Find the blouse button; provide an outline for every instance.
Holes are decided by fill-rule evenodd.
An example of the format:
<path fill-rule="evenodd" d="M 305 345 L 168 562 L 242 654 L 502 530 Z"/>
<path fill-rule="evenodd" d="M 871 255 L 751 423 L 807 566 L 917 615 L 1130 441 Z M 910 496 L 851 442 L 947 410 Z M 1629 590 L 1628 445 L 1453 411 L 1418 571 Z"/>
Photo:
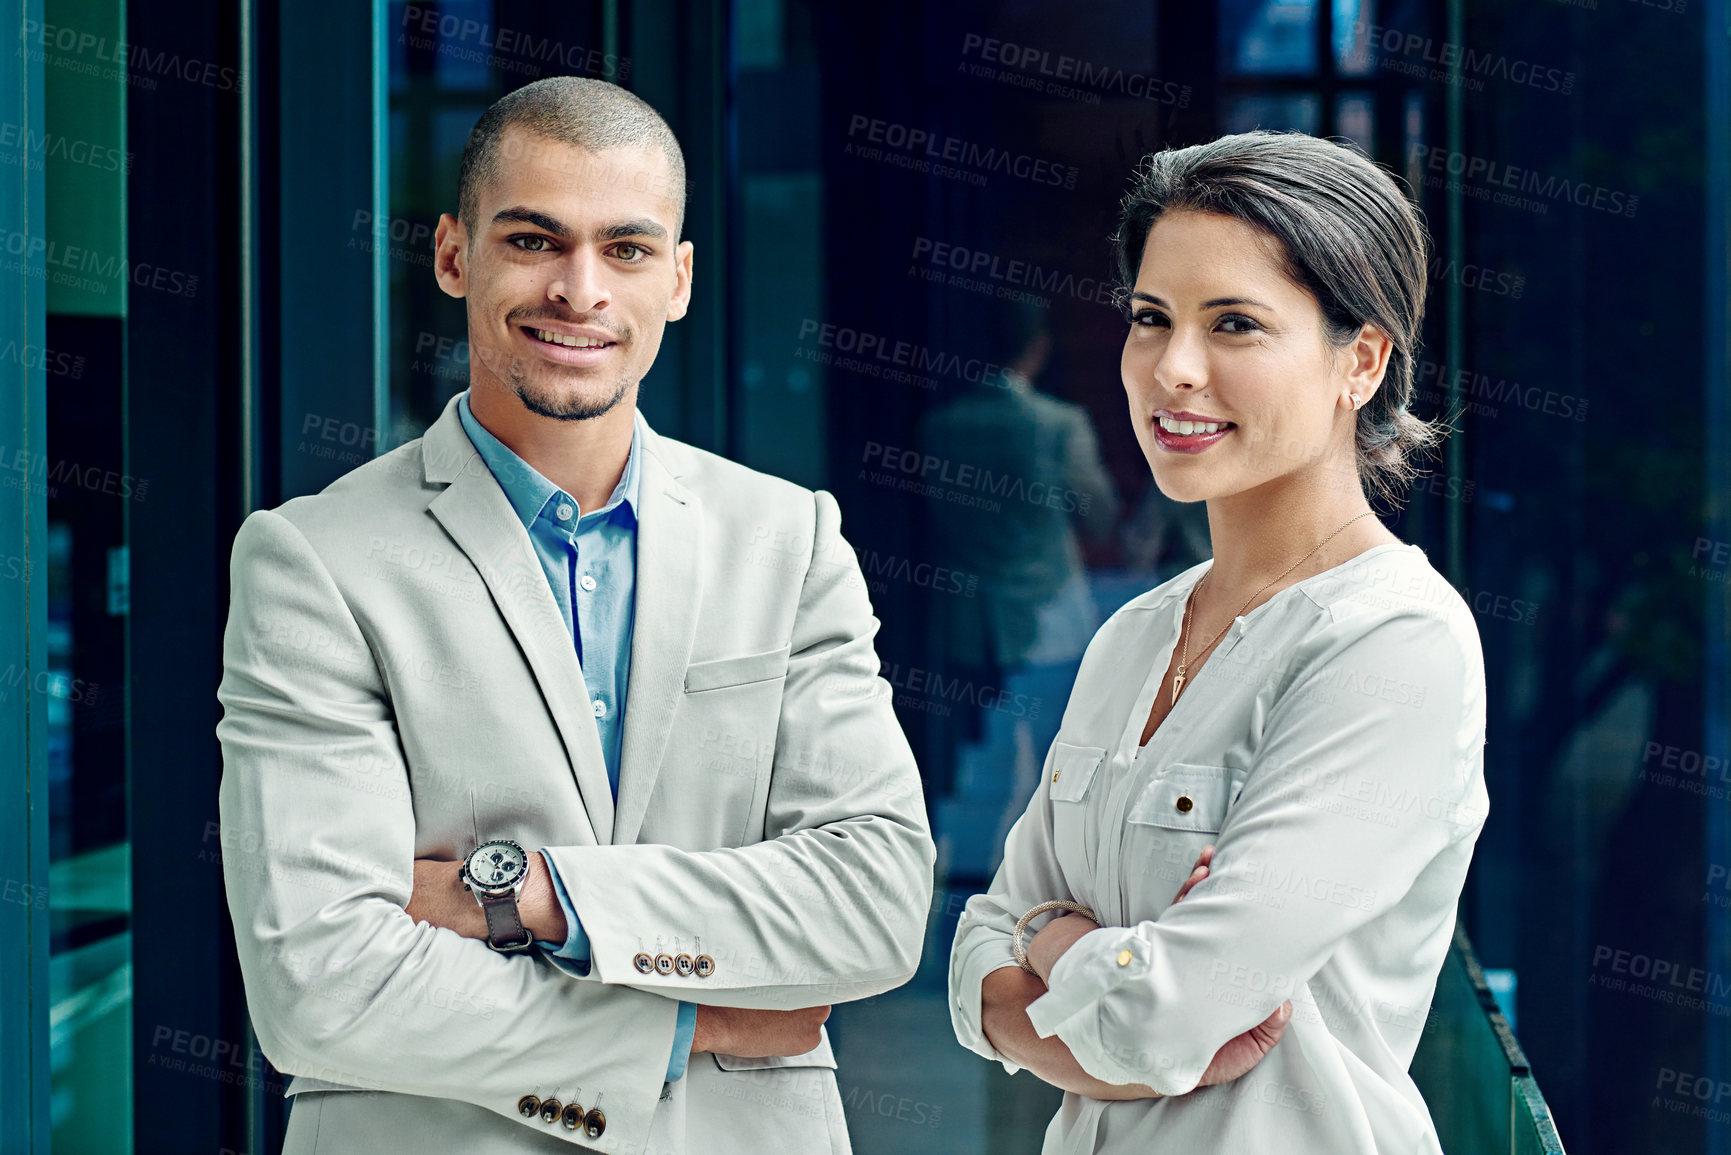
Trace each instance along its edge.
<path fill-rule="evenodd" d="M 1134 957 L 1131 949 L 1121 949 L 1117 956 L 1116 962 L 1119 967 L 1127 967 Z"/>
<path fill-rule="evenodd" d="M 1193 807 L 1193 803 L 1190 797 L 1186 795 L 1180 795 L 1175 803 L 1175 807 L 1179 813 L 1186 814 L 1190 812 Z"/>

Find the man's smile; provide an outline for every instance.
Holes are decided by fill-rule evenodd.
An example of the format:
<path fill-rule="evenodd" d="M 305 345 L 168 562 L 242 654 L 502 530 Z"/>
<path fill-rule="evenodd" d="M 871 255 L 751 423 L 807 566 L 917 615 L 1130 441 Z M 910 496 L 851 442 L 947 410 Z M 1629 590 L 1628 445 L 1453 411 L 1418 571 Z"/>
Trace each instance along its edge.
<path fill-rule="evenodd" d="M 591 366 L 604 361 L 619 344 L 612 333 L 590 326 L 573 326 L 554 323 L 540 322 L 515 326 L 544 358 L 563 364 L 578 366 Z"/>
<path fill-rule="evenodd" d="M 531 335 L 544 342 L 563 345 L 574 348 L 601 348 L 614 342 L 591 338 L 574 336 L 537 328 L 530 328 Z"/>

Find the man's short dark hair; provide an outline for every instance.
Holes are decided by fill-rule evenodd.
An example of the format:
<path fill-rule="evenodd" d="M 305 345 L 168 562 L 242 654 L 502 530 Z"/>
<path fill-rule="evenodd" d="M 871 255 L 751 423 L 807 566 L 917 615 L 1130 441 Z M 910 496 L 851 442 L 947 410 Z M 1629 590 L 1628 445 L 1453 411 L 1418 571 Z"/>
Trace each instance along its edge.
<path fill-rule="evenodd" d="M 599 79 L 561 76 L 541 79 L 509 93 L 489 107 L 471 131 L 461 161 L 459 180 L 459 216 L 472 239 L 477 233 L 480 190 L 497 177 L 501 168 L 501 143 L 507 129 L 516 125 L 535 135 L 592 152 L 624 147 L 660 148 L 670 168 L 667 187 L 660 191 L 677 202 L 676 240 L 682 231 L 685 200 L 685 171 L 682 150 L 668 125 L 649 103 L 617 85 Z M 622 180 L 642 179 L 642 174 L 620 174 Z"/>

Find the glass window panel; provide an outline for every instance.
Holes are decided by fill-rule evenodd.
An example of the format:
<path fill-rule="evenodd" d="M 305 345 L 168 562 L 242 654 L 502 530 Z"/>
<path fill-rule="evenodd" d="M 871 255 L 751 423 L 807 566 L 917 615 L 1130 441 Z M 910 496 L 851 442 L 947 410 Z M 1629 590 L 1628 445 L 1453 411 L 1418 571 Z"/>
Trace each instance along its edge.
<path fill-rule="evenodd" d="M 1224 111 L 1221 133 L 1228 134 L 1244 132 L 1259 128 L 1274 130 L 1293 130 L 1313 134 L 1318 131 L 1320 116 L 1320 99 L 1315 93 L 1248 95 L 1229 98 Z"/>
<path fill-rule="evenodd" d="M 1240 75 L 1314 73 L 1318 66 L 1315 48 L 1317 9 L 1315 0 L 1227 0 L 1220 6 L 1221 62 L 1223 73 Z"/>
<path fill-rule="evenodd" d="M 389 90 L 393 95 L 407 87 L 409 80 L 409 58 L 411 38 L 418 40 L 424 35 L 412 27 L 412 21 L 405 22 L 403 4 L 393 2 L 389 5 L 387 27 L 392 30 L 387 39 Z"/>
<path fill-rule="evenodd" d="M 493 17 L 493 5 L 485 0 L 445 0 L 439 10 L 436 74 L 440 88 L 488 90 L 493 82 L 489 63 L 496 24 Z"/>
<path fill-rule="evenodd" d="M 1374 103 L 1369 94 L 1343 94 L 1337 98 L 1335 114 L 1337 134 L 1351 139 L 1367 155 L 1374 155 Z"/>
<path fill-rule="evenodd" d="M 1333 6 L 1332 36 L 1337 70 L 1341 75 L 1352 76 L 1369 75 L 1374 69 L 1369 42 L 1370 25 L 1375 22 L 1374 0 L 1332 0 Z"/>
<path fill-rule="evenodd" d="M 47 904 L 49 933 L 48 1014 L 49 1096 L 53 1151 L 131 1152 L 133 1119 L 129 807 L 125 748 L 125 598 L 127 507 L 138 482 L 126 474 L 122 355 L 128 288 L 127 204 L 129 167 L 92 164 L 79 150 L 124 152 L 129 95 L 127 67 L 84 68 L 73 54 L 49 58 L 43 72 L 43 159 L 43 169 L 47 240 L 54 250 L 93 254 L 97 271 L 76 278 L 50 275 L 46 319 L 46 460 L 27 485 L 45 499 L 47 541 L 30 552 L 48 563 L 33 573 L 4 575 L 48 585 L 44 672 L 26 686 L 10 680 L 0 695 L 24 693 L 43 703 L 46 719 L 49 861 L 45 892 L 24 899 Z M 120 0 L 50 1 L 42 7 L 45 20 L 110 45 L 128 40 L 125 8 Z M 84 485 L 81 476 L 121 477 L 125 489 Z M 54 147 L 55 140 L 81 142 L 69 150 Z"/>
<path fill-rule="evenodd" d="M 1415 89 L 1408 92 L 1405 98 L 1402 161 L 1405 167 L 1405 177 L 1412 196 L 1419 197 L 1423 177 L 1421 156 L 1416 150 L 1427 141 L 1424 100 L 1423 92 Z"/>
<path fill-rule="evenodd" d="M 760 68 L 773 69 L 785 66 L 784 48 L 786 15 L 782 0 L 740 0 L 735 11 L 735 31 L 738 65 L 741 69 Z"/>

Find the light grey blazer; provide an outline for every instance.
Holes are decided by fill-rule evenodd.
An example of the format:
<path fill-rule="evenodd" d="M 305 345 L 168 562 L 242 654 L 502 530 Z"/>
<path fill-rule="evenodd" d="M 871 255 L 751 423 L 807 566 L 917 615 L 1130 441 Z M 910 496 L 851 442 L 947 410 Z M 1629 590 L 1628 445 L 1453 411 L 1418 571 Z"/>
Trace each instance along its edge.
<path fill-rule="evenodd" d="M 695 1054 L 683 1079 L 663 1086 L 679 1002 L 784 1010 L 869 997 L 905 983 L 919 959 L 935 860 L 916 763 L 895 717 L 872 644 L 878 625 L 831 494 L 806 490 L 649 431 L 643 446 L 634 633 L 617 805 L 573 644 L 524 528 L 459 423 L 454 398 L 424 436 L 356 469 L 320 492 L 247 517 L 235 539 L 217 733 L 225 762 L 219 801 L 225 883 L 252 1022 L 265 1055 L 293 1079 L 288 1151 L 506 1151 L 583 1147 L 605 1152 L 841 1152 L 849 1149 L 828 1039 L 809 1054 L 763 1061 Z M 550 849 L 593 946 L 590 972 L 540 953 L 506 955 L 406 915 L 416 857 L 455 858 L 495 836 Z M 601 1108 L 607 1123 L 598 1139 L 518 1112 L 524 1095 Z M 708 977 L 639 971 L 638 954 L 709 955 Z"/>

